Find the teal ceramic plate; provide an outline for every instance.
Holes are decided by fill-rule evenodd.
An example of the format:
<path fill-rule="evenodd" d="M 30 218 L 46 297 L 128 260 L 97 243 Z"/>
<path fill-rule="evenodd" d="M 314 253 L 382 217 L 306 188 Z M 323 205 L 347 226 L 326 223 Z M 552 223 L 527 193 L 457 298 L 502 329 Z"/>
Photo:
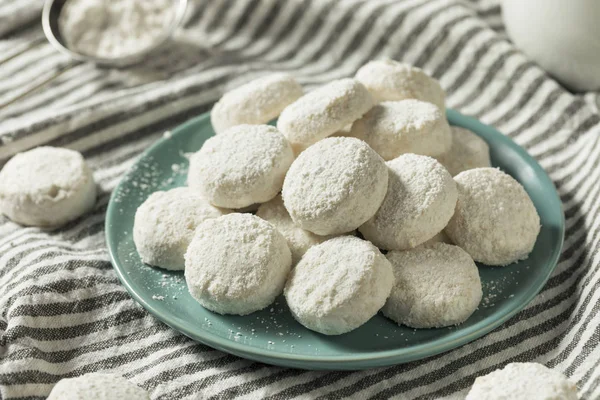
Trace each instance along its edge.
<path fill-rule="evenodd" d="M 533 200 L 541 218 L 542 228 L 533 252 L 527 260 L 503 268 L 480 266 L 484 297 L 479 309 L 461 326 L 450 328 L 415 330 L 399 326 L 379 314 L 355 331 L 339 336 L 325 336 L 306 329 L 293 319 L 282 296 L 268 309 L 243 317 L 218 315 L 203 309 L 188 293 L 183 273 L 169 272 L 144 265 L 137 254 L 132 238 L 132 229 L 136 208 L 154 191 L 185 185 L 187 164 L 186 153 L 197 151 L 205 140 L 213 134 L 208 113 L 184 124 L 147 150 L 114 191 L 108 207 L 106 222 L 106 234 L 112 262 L 121 280 L 134 299 L 160 320 L 191 338 L 217 349 L 243 357 L 271 364 L 309 369 L 360 369 L 391 365 L 424 358 L 450 350 L 484 335 L 508 320 L 532 300 L 544 285 L 556 265 L 563 241 L 564 223 L 560 200 L 551 181 L 540 166 L 523 149 L 494 129 L 449 109 L 448 117 L 451 124 L 468 128 L 484 138 L 490 145 L 492 162 L 522 183 Z"/>

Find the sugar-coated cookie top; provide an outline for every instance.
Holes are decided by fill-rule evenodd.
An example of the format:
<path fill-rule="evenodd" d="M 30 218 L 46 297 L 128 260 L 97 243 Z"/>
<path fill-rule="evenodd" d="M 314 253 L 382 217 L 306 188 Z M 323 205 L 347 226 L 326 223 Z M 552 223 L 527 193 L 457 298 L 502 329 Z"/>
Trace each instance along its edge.
<path fill-rule="evenodd" d="M 342 236 L 331 239 L 309 249 L 296 267 L 291 272 L 285 287 L 285 297 L 295 318 L 308 328 L 328 335 L 344 333 L 357 328 L 374 316 L 383 305 L 391 290 L 393 278 L 390 264 L 377 248 L 367 241 L 351 236 Z"/>
<path fill-rule="evenodd" d="M 392 100 L 415 99 L 432 103 L 445 111 L 445 93 L 438 82 L 426 74 L 422 69 L 403 63 L 388 59 L 371 61 L 359 69 L 356 74 L 356 79 L 363 83 L 372 94 L 377 102 Z"/>
<path fill-rule="evenodd" d="M 265 124 L 279 115 L 284 108 L 302 96 L 303 89 L 292 76 L 282 73 L 275 73 L 251 81 L 224 94 L 220 100 L 216 103 L 211 112 L 211 122 L 216 133 L 221 133 L 230 127 L 242 124 Z"/>
<path fill-rule="evenodd" d="M 404 220 L 418 217 L 435 202 L 437 197 L 448 191 L 452 191 L 455 186 L 441 167 L 433 158 L 411 154 L 407 154 L 386 163 L 401 179 L 401 190 L 396 191 L 394 196 L 389 196 L 389 200 L 379 212 L 376 218 L 387 221 Z"/>
<path fill-rule="evenodd" d="M 188 184 L 195 189 L 199 189 L 208 200 L 216 206 L 230 208 L 240 208 L 270 200 L 279 192 L 285 175 L 294 158 L 290 144 L 285 138 L 275 127 L 266 125 L 238 125 L 219 135 L 209 138 L 205 142 L 200 150 L 191 157 L 188 175 Z"/>
<path fill-rule="evenodd" d="M 78 152 L 72 150 L 45 146 L 36 148 L 16 155 L 8 161 L 0 173 L 0 195 L 9 195 L 16 194 L 37 197 L 46 197 L 56 201 L 68 196 L 72 191 L 80 188 L 83 182 L 90 178 L 90 172 L 82 155 Z"/>
<path fill-rule="evenodd" d="M 144 203 L 138 208 L 137 212 L 141 213 L 145 216 L 144 220 L 140 222 L 153 224 L 156 235 L 164 237 L 165 239 L 180 235 L 183 227 L 185 230 L 194 231 L 198 222 L 202 222 L 207 219 L 216 218 L 225 214 L 229 213 L 229 210 L 215 207 L 209 203 L 196 192 L 187 187 L 179 187 L 166 191 L 159 191 L 152 193 Z"/>
<path fill-rule="evenodd" d="M 430 103 L 413 99 L 397 101 L 386 101 L 375 106 L 359 120 L 355 121 L 349 134 L 365 141 L 387 161 L 406 153 L 411 153 L 435 157 L 449 150 L 451 146 L 451 132 L 445 114 L 437 107 Z"/>
<path fill-rule="evenodd" d="M 506 265 L 527 257 L 534 245 L 540 229 L 540 220 L 535 207 L 522 185 L 509 175 L 496 168 L 477 168 L 462 172 L 455 177 L 458 191 L 458 199 L 455 213 L 446 228 L 446 232 L 454 243 L 465 249 L 475 260 L 491 265 Z"/>
<path fill-rule="evenodd" d="M 384 314 L 400 323 L 416 328 L 442 327 L 461 323 L 473 313 L 482 298 L 482 287 L 477 267 L 471 257 L 459 247 L 442 243 L 437 243 L 424 247 L 420 247 L 407 251 L 391 251 L 386 256 L 392 265 L 395 278 L 395 284 L 391 295 L 383 309 Z"/>
<path fill-rule="evenodd" d="M 491 163 L 488 144 L 480 137 L 468 129 L 452 126 L 451 129 L 452 143 L 450 148 L 447 152 L 436 157 L 448 170 L 453 176 L 470 169 L 490 167 Z"/>
<path fill-rule="evenodd" d="M 358 229 L 368 239 L 379 247 L 390 250 L 403 250 L 412 248 L 430 239 L 444 228 L 454 212 L 457 195 L 456 185 L 449 173 L 439 162 L 430 157 L 412 154 L 405 154 L 386 163 L 389 169 L 389 181 L 387 193 L 381 206 L 375 215 Z"/>
<path fill-rule="evenodd" d="M 358 81 L 349 78 L 333 81 L 308 93 L 284 109 L 279 118 L 277 124 L 278 129 L 283 133 L 297 150 L 302 150 L 314 143 L 336 132 L 360 117 L 372 107 L 374 101 L 367 89 Z"/>
<path fill-rule="evenodd" d="M 96 201 L 97 190 L 93 175 L 81 154 L 75 151 L 62 148 L 46 147 L 40 147 L 15 155 L 4 167 L 0 173 L 0 211 L 13 221 L 23 225 L 55 228 L 75 219 L 93 208 Z"/>
<path fill-rule="evenodd" d="M 387 186 L 387 168 L 382 158 L 364 142 L 355 138 L 336 137 L 325 139 L 313 145 L 299 155 L 290 168 L 284 182 L 282 195 L 287 209 L 295 222 L 304 228 L 319 234 L 343 233 L 355 229 L 374 214 L 384 197 Z M 325 221 L 327 225 L 344 227 L 352 218 L 365 219 L 356 226 L 346 226 L 344 230 L 337 232 L 318 232 L 308 226 L 313 222 Z"/>
<path fill-rule="evenodd" d="M 316 310 L 327 310 L 334 309 L 353 298 L 362 285 L 369 281 L 374 273 L 373 264 L 378 256 L 382 256 L 378 249 L 370 243 L 352 236 L 342 236 L 325 242 L 310 249 L 296 267 L 292 279 L 297 285 L 288 285 L 287 297 L 300 296 L 304 298 L 304 307 Z"/>
<path fill-rule="evenodd" d="M 221 300 L 230 305 L 232 300 L 244 300 L 249 296 L 253 297 L 266 286 L 272 284 L 271 279 L 275 276 L 286 275 L 291 265 L 291 255 L 284 238 L 273 225 L 251 214 L 232 213 L 218 218 L 205 221 L 198 227 L 185 255 L 186 267 L 185 276 L 191 291 L 208 294 L 213 301 Z"/>
<path fill-rule="evenodd" d="M 112 374 L 90 373 L 78 377 L 62 379 L 56 384 L 49 395 L 48 400 L 113 400 L 117 399 L 136 400 L 150 400 L 148 392 L 120 376 Z"/>
<path fill-rule="evenodd" d="M 202 169 L 207 169 L 208 174 L 213 176 L 216 181 L 225 180 L 234 185 L 242 180 L 255 179 L 271 172 L 275 166 L 289 160 L 290 151 L 289 144 L 276 128 L 268 125 L 238 125 L 221 134 L 210 138 L 206 140 L 199 152 L 195 153 L 192 157 L 197 165 Z"/>
<path fill-rule="evenodd" d="M 503 368 L 477 378 L 465 400 L 502 400 L 506 399 L 515 400 L 578 400 L 577 387 L 571 382 L 559 371 L 550 369 L 538 363 L 510 363 Z"/>

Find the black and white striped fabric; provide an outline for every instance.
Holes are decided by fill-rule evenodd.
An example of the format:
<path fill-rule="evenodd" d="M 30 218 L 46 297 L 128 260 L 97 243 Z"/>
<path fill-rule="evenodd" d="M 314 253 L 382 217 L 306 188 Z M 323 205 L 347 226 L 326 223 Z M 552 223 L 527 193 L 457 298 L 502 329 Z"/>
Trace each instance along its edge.
<path fill-rule="evenodd" d="M 123 70 L 101 69 L 89 64 L 74 62 L 56 51 L 44 40 L 39 21 L 42 0 L 0 0 L 0 164 L 17 152 L 44 144 L 81 150 L 90 162 L 102 191 L 95 211 L 57 231 L 47 232 L 0 219 L 0 399 L 42 399 L 59 379 L 96 371 L 118 373 L 150 391 L 153 399 L 357 398 L 462 399 L 476 377 L 514 361 L 535 361 L 560 370 L 577 383 L 583 399 L 600 399 L 600 123 L 597 93 L 574 95 L 565 90 L 512 45 L 503 31 L 499 0 L 392 0 L 364 1 L 196 0 L 190 4 L 184 27 L 169 47 L 142 66 Z M 527 149 L 551 175 L 562 198 L 566 219 L 566 239 L 559 265 L 544 289 L 525 310 L 485 337 L 451 352 L 404 365 L 358 372 L 318 372 L 279 368 L 249 361 L 200 345 L 160 323 L 130 298 L 112 270 L 104 240 L 103 220 L 110 192 L 138 155 L 168 129 L 207 110 L 226 89 L 271 71 L 290 71 L 309 89 L 333 79 L 350 76 L 369 59 L 388 57 L 419 65 L 439 80 L 448 93 L 448 105 L 496 127 Z"/>

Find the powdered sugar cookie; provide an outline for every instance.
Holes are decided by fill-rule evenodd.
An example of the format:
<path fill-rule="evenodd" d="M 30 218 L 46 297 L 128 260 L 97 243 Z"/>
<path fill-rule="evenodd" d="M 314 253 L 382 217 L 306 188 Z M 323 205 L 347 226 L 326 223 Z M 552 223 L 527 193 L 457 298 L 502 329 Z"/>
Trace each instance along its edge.
<path fill-rule="evenodd" d="M 188 185 L 198 191 L 214 205 L 220 207 L 238 209 L 258 203 L 262 203 L 274 198 L 281 189 L 285 175 L 294 158 L 293 151 L 285 138 L 275 127 L 264 125 L 238 125 L 219 135 L 209 138 L 198 152 L 191 157 L 188 175 Z"/>
<path fill-rule="evenodd" d="M 150 400 L 149 392 L 139 387 L 122 377 L 114 374 L 89 373 L 78 377 L 61 379 L 53 388 L 47 399 L 50 400 L 111 400 L 116 399 L 139 400 Z"/>
<path fill-rule="evenodd" d="M 281 293 L 291 266 L 291 254 L 285 239 L 273 225 L 251 214 L 239 214 L 235 213 L 204 221 L 199 225 L 185 255 L 185 275 L 190 293 L 201 305 L 210 310 L 222 314 L 245 315 L 266 307 Z"/>
<path fill-rule="evenodd" d="M 465 400 L 502 400 L 506 399 L 515 400 L 578 400 L 576 385 L 570 381 L 560 372 L 536 363 L 510 363 L 503 368 L 477 378 Z"/>
<path fill-rule="evenodd" d="M 372 97 L 364 86 L 354 79 L 341 79 L 329 83 L 305 95 L 284 109 L 277 122 L 277 127 L 291 143 L 297 153 L 320 140 L 335 133 L 362 116 L 372 107 L 373 103 Z"/>
<path fill-rule="evenodd" d="M 75 151 L 62 148 L 46 147 L 39 147 L 32 150 L 18 154 L 8 161 L 0 173 L 0 208 L 3 214 L 12 220 L 23 225 L 46 227 L 57 227 L 77 218 L 94 207 L 97 189 L 91 172 L 81 154 Z"/>
<path fill-rule="evenodd" d="M 365 85 L 377 102 L 393 100 L 415 99 L 435 104 L 443 111 L 445 111 L 445 93 L 438 82 L 429 76 L 422 69 L 403 63 L 387 59 L 371 61 L 359 69 L 356 74 L 356 79 Z"/>
<path fill-rule="evenodd" d="M 310 247 L 321 243 L 332 237 L 330 236 L 320 236 L 301 228 L 294 223 L 285 207 L 281 196 L 277 196 L 269 202 L 261 204 L 256 213 L 257 216 L 273 224 L 286 239 L 292 255 L 292 265 L 298 264 L 297 263 Z"/>
<path fill-rule="evenodd" d="M 467 129 L 459 127 L 451 127 L 452 139 L 452 143 L 449 150 L 436 158 L 444 165 L 453 176 L 470 169 L 486 167 L 490 167 L 491 164 L 488 144 L 484 140 L 474 133 Z"/>
<path fill-rule="evenodd" d="M 413 154 L 406 154 L 386 163 L 389 169 L 389 181 L 387 193 L 384 200 L 376 214 L 358 229 L 365 237 L 380 248 L 391 250 L 406 250 L 419 245 L 432 238 L 444 228 L 453 214 L 456 203 L 457 195 L 456 185 L 449 173 L 439 162 L 432 158 Z"/>
<path fill-rule="evenodd" d="M 430 103 L 412 99 L 392 102 L 383 102 L 375 106 L 360 119 L 353 123 L 350 135 L 365 141 L 387 161 L 406 153 L 411 153 L 432 156 L 439 156 L 450 149 L 452 137 L 450 127 L 443 112 L 437 107 Z"/>
<path fill-rule="evenodd" d="M 534 246 L 540 230 L 540 220 L 534 205 L 524 188 L 512 177 L 496 168 L 478 168 L 462 172 L 455 177 L 458 191 L 458 197 L 455 213 L 445 230 L 452 241 L 469 253 L 474 260 L 490 265 L 506 265 L 528 257 Z"/>
<path fill-rule="evenodd" d="M 186 187 L 182 187 L 164 191 L 154 192 L 136 211 L 133 230 L 133 239 L 141 259 L 144 263 L 172 270 L 184 270 L 184 255 L 198 225 L 207 219 L 219 217 L 229 212 L 213 206 L 196 192 Z"/>
<path fill-rule="evenodd" d="M 217 135 L 234 126 L 244 124 L 265 124 L 279 115 L 283 109 L 303 95 L 303 89 L 292 76 L 281 73 L 275 73 L 249 82 L 235 89 L 228 92 L 216 103 L 211 112 L 211 123 Z"/>
<path fill-rule="evenodd" d="M 328 335 L 336 335 L 345 333 L 357 328 L 373 317 L 384 304 L 392 289 L 393 277 L 390 264 L 377 248 L 368 242 L 352 236 L 344 236 L 331 239 L 309 249 L 290 275 L 286 284 L 284 293 L 292 314 L 296 320 L 309 329 Z"/>
<path fill-rule="evenodd" d="M 384 315 L 400 324 L 415 328 L 430 328 L 450 326 L 462 323 L 475 311 L 482 298 L 482 287 L 477 267 L 469 255 L 459 247 L 438 242 L 428 247 L 420 247 L 406 251 L 391 251 L 386 256 L 392 265 L 395 278 L 395 283 L 390 296 L 382 310 Z"/>
<path fill-rule="evenodd" d="M 363 141 L 353 138 L 338 137 L 325 139 L 315 144 L 299 155 L 290 168 L 284 182 L 282 194 L 285 206 L 294 222 L 302 228 L 319 235 L 341 234 L 354 230 L 374 215 L 384 199 L 388 183 L 388 170 L 383 160 Z"/>

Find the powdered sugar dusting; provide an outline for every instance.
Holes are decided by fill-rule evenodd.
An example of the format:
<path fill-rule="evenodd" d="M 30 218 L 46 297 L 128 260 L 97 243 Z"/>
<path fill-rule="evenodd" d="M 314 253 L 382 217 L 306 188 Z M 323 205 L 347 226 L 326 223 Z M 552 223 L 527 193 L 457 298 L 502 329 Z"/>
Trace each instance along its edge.
<path fill-rule="evenodd" d="M 391 290 L 393 279 L 391 265 L 375 246 L 368 242 L 352 236 L 344 236 L 331 239 L 308 250 L 298 265 L 292 271 L 285 286 L 285 296 L 294 317 L 302 324 L 310 329 L 329 335 L 336 335 L 348 332 L 363 324 L 376 314 L 383 305 Z"/>
<path fill-rule="evenodd" d="M 365 141 L 386 160 L 391 160 L 402 154 L 411 153 L 432 156 L 438 156 L 449 150 L 451 146 L 451 131 L 444 113 L 433 104 L 411 99 L 409 100 L 383 102 L 375 106 L 359 120 L 355 121 L 351 128 L 350 135 Z"/>
<path fill-rule="evenodd" d="M 291 265 L 291 255 L 285 239 L 272 225 L 254 215 L 234 213 L 217 218 L 207 220 L 198 227 L 185 255 L 185 275 L 191 295 L 206 308 L 219 313 L 245 315 L 261 309 L 272 303 L 276 296 L 280 294 Z"/>
<path fill-rule="evenodd" d="M 453 242 L 465 249 L 475 260 L 490 265 L 506 265 L 526 258 L 532 250 L 540 230 L 540 221 L 536 208 L 521 184 L 509 175 L 495 168 L 478 168 L 462 172 L 454 178 L 457 184 L 458 196 L 456 210 L 446 229 L 447 233 Z"/>
<path fill-rule="evenodd" d="M 434 104 L 442 110 L 445 110 L 445 93 L 438 82 L 434 79 L 430 77 L 421 69 L 407 64 L 388 59 L 371 61 L 359 69 L 355 78 L 365 85 L 378 102 L 382 101 L 410 99 L 416 99 Z"/>
<path fill-rule="evenodd" d="M 276 196 L 281 189 L 285 175 L 294 158 L 290 145 L 282 134 L 275 127 L 264 125 L 238 125 L 219 135 L 212 137 L 205 142 L 199 152 L 191 158 L 187 184 L 201 193 L 213 204 L 220 207 L 237 209 L 249 206 L 256 203 L 266 202 Z"/>
<path fill-rule="evenodd" d="M 388 172 L 384 161 L 364 142 L 353 138 L 337 137 L 325 139 L 315 144 L 299 155 L 290 168 L 284 182 L 282 194 L 285 206 L 295 223 L 303 228 L 319 235 L 341 234 L 355 229 L 375 214 L 386 193 L 388 180 Z"/>
<path fill-rule="evenodd" d="M 217 134 L 221 133 L 233 126 L 244 124 L 265 124 L 279 115 L 284 108 L 302 96 L 303 90 L 293 77 L 287 74 L 277 73 L 253 80 L 227 93 L 215 104 L 211 113 L 212 126 Z"/>
<path fill-rule="evenodd" d="M 338 131 L 362 116 L 372 107 L 373 103 L 372 97 L 364 86 L 359 82 L 353 79 L 341 79 L 327 84 L 305 95 L 284 109 L 279 118 L 277 124 L 278 128 L 292 144 L 296 152 L 300 152 L 312 144 Z"/>
<path fill-rule="evenodd" d="M 469 255 L 459 247 L 442 243 L 438 243 L 428 247 L 421 247 L 407 251 L 391 251 L 386 256 L 392 265 L 395 277 L 395 283 L 391 295 L 382 310 L 385 315 L 397 322 L 415 328 L 430 328 L 454 325 L 464 322 L 476 309 L 482 299 L 482 287 L 477 267 Z"/>
<path fill-rule="evenodd" d="M 380 208 L 374 216 L 359 228 L 360 232 L 369 240 L 381 248 L 389 250 L 404 250 L 416 247 L 430 239 L 444 228 L 454 212 L 457 196 L 456 184 L 446 169 L 434 159 L 429 157 L 411 154 L 406 154 L 386 163 L 389 169 L 389 187 L 385 198 Z"/>

